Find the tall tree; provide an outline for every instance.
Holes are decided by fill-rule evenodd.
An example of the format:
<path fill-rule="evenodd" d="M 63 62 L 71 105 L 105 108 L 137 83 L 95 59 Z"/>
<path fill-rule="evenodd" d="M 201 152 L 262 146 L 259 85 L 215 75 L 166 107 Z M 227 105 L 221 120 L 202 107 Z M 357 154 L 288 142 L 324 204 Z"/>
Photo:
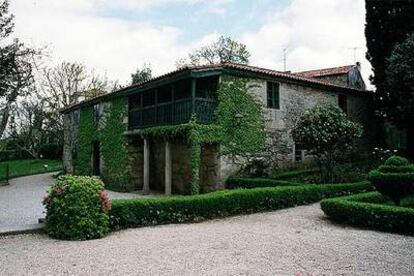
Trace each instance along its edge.
<path fill-rule="evenodd" d="M 189 65 L 193 66 L 211 64 L 215 64 L 227 62 L 231 62 L 245 64 L 249 63 L 250 54 L 247 49 L 246 45 L 233 39 L 229 37 L 220 36 L 218 40 L 210 44 L 197 49 L 188 55 L 188 58 L 177 61 L 177 67 L 179 68 L 184 67 Z"/>
<path fill-rule="evenodd" d="M 376 86 L 375 101 L 378 112 L 384 119 L 393 123 L 403 129 L 407 123 L 406 118 L 397 107 L 399 99 L 397 95 L 400 88 L 391 82 L 387 82 L 386 61 L 390 56 L 394 45 L 405 40 L 408 34 L 414 31 L 414 0 L 388 0 L 384 1 L 372 0 L 366 0 L 366 24 L 365 33 L 367 40 L 367 49 L 368 47 L 367 57 L 373 68 L 374 75 L 371 78 L 372 83 Z M 410 148 L 407 149 L 412 159 L 414 159 L 414 145 L 407 144 Z M 414 137 L 408 137 L 409 141 L 413 141 Z M 410 135 L 414 134 L 406 133 Z"/>
<path fill-rule="evenodd" d="M 132 74 L 131 75 L 131 84 L 135 84 L 146 81 L 150 80 L 152 77 L 152 73 L 151 64 L 146 64 L 144 63 L 141 69 L 139 68 L 137 68 L 136 72 Z"/>
<path fill-rule="evenodd" d="M 17 39 L 11 39 L 10 36 L 13 32 L 14 27 L 13 20 L 13 15 L 9 15 L 9 4 L 8 0 L 0 0 L 0 137 L 2 136 L 6 128 L 9 118 L 13 103 L 16 102 L 17 98 L 25 92 L 24 89 L 30 85 L 33 81 L 31 58 L 37 53 L 34 50 L 27 48 Z"/>
<path fill-rule="evenodd" d="M 414 160 L 414 128 L 413 124 L 414 120 L 414 31 L 402 42 L 396 44 L 390 56 L 386 61 L 386 85 L 392 89 L 392 93 L 389 94 L 387 100 L 391 103 L 386 111 L 389 119 L 398 124 L 398 126 L 406 130 L 407 136 L 407 154 Z"/>

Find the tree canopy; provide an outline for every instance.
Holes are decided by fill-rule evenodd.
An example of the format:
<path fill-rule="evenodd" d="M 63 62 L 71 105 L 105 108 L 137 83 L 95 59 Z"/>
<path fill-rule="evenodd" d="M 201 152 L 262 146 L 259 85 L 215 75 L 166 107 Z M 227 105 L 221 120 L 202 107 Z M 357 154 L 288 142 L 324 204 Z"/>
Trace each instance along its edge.
<path fill-rule="evenodd" d="M 148 64 L 148 65 L 144 63 L 141 69 L 139 68 L 137 68 L 136 72 L 132 74 L 131 75 L 131 84 L 135 84 L 150 80 L 152 77 L 152 69 L 150 64 Z"/>
<path fill-rule="evenodd" d="M 343 154 L 347 152 L 352 146 L 355 139 L 360 137 L 362 133 L 362 127 L 357 123 L 353 122 L 347 118 L 346 114 L 338 107 L 333 105 L 328 104 L 314 107 L 304 113 L 297 123 L 292 132 L 293 138 L 296 144 L 299 144 L 311 154 L 315 155 L 321 170 L 325 182 L 332 182 L 333 178 L 333 168 Z"/>
<path fill-rule="evenodd" d="M 237 41 L 229 37 L 220 36 L 218 40 L 212 43 L 195 50 L 187 56 L 189 58 L 182 59 L 177 62 L 177 67 L 181 68 L 189 65 L 193 66 L 211 64 L 215 64 L 227 62 L 231 62 L 245 64 L 249 63 L 250 54 L 245 44 Z"/>
<path fill-rule="evenodd" d="M 13 32 L 14 27 L 13 16 L 9 14 L 9 4 L 7 0 L 0 0 L 0 137 L 2 136 L 6 128 L 12 107 L 12 104 L 16 101 L 18 97 L 24 93 L 24 88 L 28 87 L 33 81 L 31 58 L 37 52 L 28 48 L 17 39 L 11 39 L 10 36 Z"/>

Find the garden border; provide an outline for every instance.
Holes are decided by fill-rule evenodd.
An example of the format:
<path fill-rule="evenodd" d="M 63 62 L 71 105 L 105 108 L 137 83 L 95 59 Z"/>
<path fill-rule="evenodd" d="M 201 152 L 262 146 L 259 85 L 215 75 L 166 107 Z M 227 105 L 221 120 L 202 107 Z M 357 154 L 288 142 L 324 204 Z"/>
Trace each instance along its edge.
<path fill-rule="evenodd" d="M 414 235 L 414 209 L 405 207 L 396 206 L 381 204 L 387 201 L 387 198 L 376 192 L 362 194 L 336 198 L 322 200 L 320 204 L 322 211 L 333 220 L 337 222 L 350 224 L 350 225 L 363 227 L 381 231 L 407 234 Z"/>

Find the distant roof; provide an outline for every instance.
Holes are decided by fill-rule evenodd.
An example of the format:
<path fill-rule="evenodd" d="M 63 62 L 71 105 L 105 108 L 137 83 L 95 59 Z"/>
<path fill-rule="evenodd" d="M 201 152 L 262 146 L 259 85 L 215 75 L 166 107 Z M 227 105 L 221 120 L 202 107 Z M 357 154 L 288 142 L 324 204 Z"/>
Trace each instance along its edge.
<path fill-rule="evenodd" d="M 356 65 L 348 65 L 344 66 L 328 68 L 304 71 L 293 73 L 294 74 L 302 77 L 309 78 L 315 78 L 327 76 L 342 74 L 345 74 L 349 72 Z"/>
<path fill-rule="evenodd" d="M 232 70 L 241 72 L 250 73 L 279 78 L 296 82 L 311 85 L 318 85 L 329 89 L 339 89 L 354 92 L 368 92 L 368 91 L 350 87 L 332 83 L 328 81 L 302 75 L 302 73 L 310 72 L 323 71 L 325 70 L 338 73 L 331 73 L 332 75 L 336 74 L 340 74 L 340 72 L 348 72 L 353 65 L 317 70 L 308 71 L 293 73 L 279 71 L 242 64 L 225 62 L 227 63 L 196 66 L 187 66 L 170 72 L 153 78 L 149 80 L 122 88 L 119 90 L 85 101 L 73 105 L 60 111 L 64 113 L 84 105 L 94 103 L 113 97 L 121 96 L 125 92 L 135 89 L 155 81 L 170 77 L 179 73 L 187 71 L 197 71 L 224 70 Z"/>

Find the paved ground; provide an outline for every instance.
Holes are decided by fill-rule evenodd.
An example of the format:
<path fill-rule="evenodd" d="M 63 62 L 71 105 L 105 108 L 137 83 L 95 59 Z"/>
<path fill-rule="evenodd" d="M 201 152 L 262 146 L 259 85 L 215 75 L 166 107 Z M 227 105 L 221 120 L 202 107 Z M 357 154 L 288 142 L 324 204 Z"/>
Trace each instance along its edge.
<path fill-rule="evenodd" d="M 77 275 L 306 275 L 414 275 L 414 241 L 412 237 L 344 227 L 333 224 L 324 218 L 318 204 L 273 212 L 242 216 L 193 224 L 167 225 L 126 230 L 114 233 L 103 239 L 83 242 L 56 241 L 40 234 L 0 237 L 0 275 L 60 275 L 64 274 Z"/>
<path fill-rule="evenodd" d="M 5 227 L 16 226 L 37 223 L 39 218 L 45 217 L 44 208 L 41 202 L 46 194 L 46 192 L 54 180 L 52 177 L 53 173 L 23 177 L 10 180 L 10 185 L 6 186 L 0 187 L 0 228 Z M 141 195 L 135 194 L 110 192 L 110 198 L 125 198 L 138 197 Z"/>

